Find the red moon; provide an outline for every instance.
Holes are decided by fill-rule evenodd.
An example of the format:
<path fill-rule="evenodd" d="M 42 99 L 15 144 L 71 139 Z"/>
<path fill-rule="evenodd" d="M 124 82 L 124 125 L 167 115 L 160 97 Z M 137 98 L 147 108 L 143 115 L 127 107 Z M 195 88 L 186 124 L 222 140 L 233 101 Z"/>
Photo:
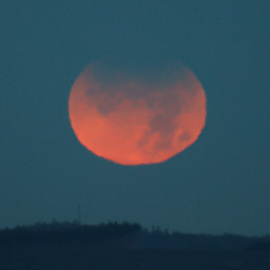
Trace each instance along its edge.
<path fill-rule="evenodd" d="M 173 81 L 167 80 L 161 82 L 158 78 L 156 81 L 137 78 L 133 76 L 128 77 L 119 75 L 112 79 L 105 79 L 95 74 L 95 66 L 88 66 L 77 79 L 71 89 L 69 100 L 69 115 L 72 128 L 81 144 L 98 156 L 123 165 L 134 165 L 158 163 L 165 161 L 182 151 L 195 142 L 200 134 L 205 124 L 206 114 L 206 97 L 202 86 L 193 73 L 186 68 L 179 76 L 174 77 Z"/>

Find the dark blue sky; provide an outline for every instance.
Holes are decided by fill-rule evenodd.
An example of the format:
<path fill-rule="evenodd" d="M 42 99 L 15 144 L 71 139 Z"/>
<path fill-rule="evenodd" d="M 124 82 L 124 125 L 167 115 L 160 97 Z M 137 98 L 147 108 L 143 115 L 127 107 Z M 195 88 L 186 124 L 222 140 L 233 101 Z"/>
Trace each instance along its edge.
<path fill-rule="evenodd" d="M 123 221 L 138 222 L 149 228 L 154 225 L 174 231 L 201 233 L 236 233 L 254 235 L 269 233 L 270 223 L 270 169 L 269 142 L 270 124 L 269 90 L 270 6 L 269 1 L 200 1 L 139 1 L 100 1 L 57 1 L 53 4 L 49 1 L 2 1 L 0 5 L 1 54 L 0 71 L 0 119 L 1 123 L 0 142 L 0 227 L 30 224 L 38 221 L 65 220 L 71 221 L 77 217 L 77 205 L 82 205 L 82 222 L 94 224 L 111 221 Z M 97 157 L 85 149 L 77 140 L 70 126 L 68 114 L 68 98 L 72 84 L 87 64 L 100 59 L 113 59 L 116 65 L 124 65 L 129 68 L 153 70 L 170 69 L 181 62 L 190 68 L 196 75 L 205 89 L 207 100 L 207 123 L 197 142 L 178 155 L 164 163 L 154 165 L 132 167 L 118 165 Z"/>

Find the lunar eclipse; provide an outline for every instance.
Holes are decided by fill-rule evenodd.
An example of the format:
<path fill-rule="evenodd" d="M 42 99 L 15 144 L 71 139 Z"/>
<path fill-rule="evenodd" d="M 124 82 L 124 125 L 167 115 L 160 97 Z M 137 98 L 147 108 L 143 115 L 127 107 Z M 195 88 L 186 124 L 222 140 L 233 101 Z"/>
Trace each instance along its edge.
<path fill-rule="evenodd" d="M 175 75 L 166 79 L 156 78 L 140 78 L 140 76 L 130 76 L 117 73 L 110 77 L 98 76 L 94 64 L 86 68 L 76 80 L 71 90 L 69 100 L 69 115 L 72 128 L 81 144 L 98 156 L 123 165 L 134 165 L 158 163 L 165 161 L 182 151 L 195 142 L 205 125 L 206 113 L 206 97 L 202 86 L 192 71 L 185 68 Z"/>

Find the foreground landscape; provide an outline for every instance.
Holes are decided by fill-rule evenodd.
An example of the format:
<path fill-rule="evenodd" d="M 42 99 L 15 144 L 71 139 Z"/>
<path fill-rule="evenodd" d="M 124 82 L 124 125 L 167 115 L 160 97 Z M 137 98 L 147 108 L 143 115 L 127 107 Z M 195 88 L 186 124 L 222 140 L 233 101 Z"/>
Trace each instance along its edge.
<path fill-rule="evenodd" d="M 144 230 L 139 224 L 121 223 L 101 224 L 97 226 L 91 225 L 81 225 L 77 222 L 71 223 L 62 223 L 54 222 L 50 224 L 40 223 L 30 226 L 25 226 L 8 229 L 0 230 L 0 269 L 13 270 L 17 269 L 28 270 L 36 269 L 44 270 L 105 269 L 150 269 L 164 269 L 169 270 L 184 269 L 205 270 L 216 269 L 220 270 L 235 269 L 248 269 L 270 270 L 270 241 L 269 236 L 259 237 L 249 237 L 227 234 L 218 236 L 175 233 L 169 233 L 154 227 L 151 232 Z"/>

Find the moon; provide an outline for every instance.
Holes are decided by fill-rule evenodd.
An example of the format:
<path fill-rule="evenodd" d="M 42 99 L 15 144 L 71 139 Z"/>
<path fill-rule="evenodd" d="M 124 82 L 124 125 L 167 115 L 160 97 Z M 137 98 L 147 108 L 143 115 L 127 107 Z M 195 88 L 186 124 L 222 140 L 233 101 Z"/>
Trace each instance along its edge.
<path fill-rule="evenodd" d="M 206 115 L 206 98 L 204 89 L 191 70 L 183 68 L 172 76 L 162 76 L 158 78 L 129 75 L 119 72 L 98 72 L 98 68 L 94 65 L 89 65 L 78 77 L 72 87 L 69 99 L 69 114 L 71 126 L 80 143 L 93 153 L 98 156 L 122 165 L 135 165 L 159 163 L 167 160 L 184 150 L 196 141 L 205 125 Z"/>

